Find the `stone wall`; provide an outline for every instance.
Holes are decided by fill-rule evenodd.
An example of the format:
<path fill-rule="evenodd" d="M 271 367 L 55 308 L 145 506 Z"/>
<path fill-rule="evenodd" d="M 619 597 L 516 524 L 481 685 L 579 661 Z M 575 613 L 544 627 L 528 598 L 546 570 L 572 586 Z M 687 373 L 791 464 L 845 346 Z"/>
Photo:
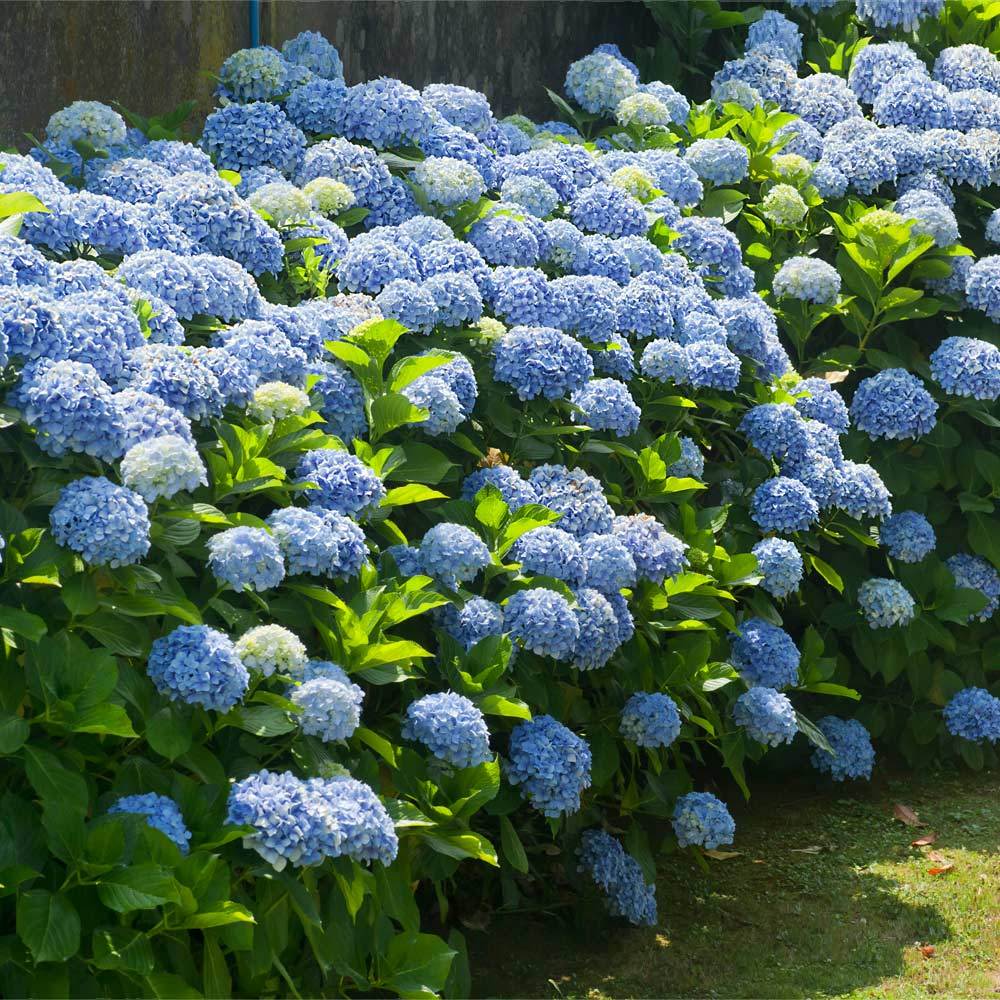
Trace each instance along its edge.
<path fill-rule="evenodd" d="M 520 111 L 545 119 L 552 114 L 543 87 L 560 88 L 567 64 L 603 41 L 617 41 L 627 52 L 634 44 L 653 44 L 654 25 L 640 2 L 563 2 L 559 0 L 465 0 L 265 0 L 261 5 L 261 42 L 274 45 L 304 29 L 322 30 L 341 50 L 349 83 L 389 74 L 417 86 L 433 81 L 462 83 L 486 91 L 499 115 Z M 125 107 L 145 115 L 166 112 L 186 99 L 196 99 L 203 114 L 211 107 L 214 83 L 208 76 L 231 51 L 249 44 L 248 3 L 240 0 L 5 0 L 0 3 L 0 145 L 25 147 L 24 132 L 41 133 L 50 114 L 75 99 L 118 101 Z"/>

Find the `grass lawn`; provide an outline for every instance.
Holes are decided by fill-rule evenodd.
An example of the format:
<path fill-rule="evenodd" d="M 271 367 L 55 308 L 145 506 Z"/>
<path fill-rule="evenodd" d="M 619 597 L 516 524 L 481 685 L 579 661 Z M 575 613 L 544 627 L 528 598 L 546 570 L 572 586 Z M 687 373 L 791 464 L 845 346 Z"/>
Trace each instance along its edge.
<path fill-rule="evenodd" d="M 647 931 L 616 924 L 582 925 L 563 909 L 561 917 L 496 916 L 486 934 L 468 934 L 478 997 L 610 997 L 850 997 L 855 998 L 1000 997 L 1000 775 L 947 774 L 892 780 L 820 794 L 806 786 L 763 790 L 737 818 L 736 857 L 708 861 L 708 873 L 683 854 L 665 858 L 658 884 L 660 926 Z M 927 826 L 910 828 L 892 817 L 897 802 L 913 808 Z M 932 846 L 914 847 L 910 842 L 933 832 L 938 837 Z M 955 866 L 935 875 L 928 870 Z"/>

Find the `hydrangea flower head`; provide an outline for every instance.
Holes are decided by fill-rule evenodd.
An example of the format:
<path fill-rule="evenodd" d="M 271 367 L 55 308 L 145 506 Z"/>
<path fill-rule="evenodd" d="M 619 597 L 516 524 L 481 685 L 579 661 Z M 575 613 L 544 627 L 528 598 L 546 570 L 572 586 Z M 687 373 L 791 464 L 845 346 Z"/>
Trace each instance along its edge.
<path fill-rule="evenodd" d="M 630 551 L 622 540 L 612 534 L 592 534 L 584 537 L 580 542 L 585 568 L 583 582 L 587 587 L 592 588 L 607 596 L 617 594 L 622 588 L 634 586 L 638 578 L 638 569 Z"/>
<path fill-rule="evenodd" d="M 499 381 L 512 385 L 522 400 L 532 399 L 540 395 L 548 399 L 560 398 L 581 387 L 593 376 L 593 363 L 585 347 L 553 327 L 515 326 L 509 330 L 494 347 L 494 377 Z"/>
<path fill-rule="evenodd" d="M 453 588 L 470 581 L 491 562 L 490 553 L 484 542 L 470 529 L 462 525 L 445 522 L 434 526 L 425 533 L 419 548 L 421 566 L 426 573 Z"/>
<path fill-rule="evenodd" d="M 149 826 L 160 831 L 176 844 L 182 854 L 188 854 L 191 837 L 191 833 L 184 821 L 183 816 L 177 803 L 169 797 L 152 793 L 147 793 L 119 797 L 108 810 L 108 814 L 130 814 L 143 816 Z"/>
<path fill-rule="evenodd" d="M 97 149 L 103 150 L 125 144 L 127 128 L 124 119 L 110 107 L 97 101 L 76 101 L 51 115 L 46 126 L 46 137 L 49 142 L 58 146 L 72 147 L 75 142 L 81 141 L 89 143 Z"/>
<path fill-rule="evenodd" d="M 574 421 L 584 423 L 596 431 L 609 431 L 620 437 L 627 437 L 638 430 L 641 417 L 641 412 L 625 385 L 621 382 L 611 378 L 597 378 L 571 393 L 570 401 L 583 412 L 573 414 Z"/>
<path fill-rule="evenodd" d="M 784 183 L 780 183 L 771 188 L 761 203 L 761 213 L 774 224 L 786 227 L 794 227 L 804 219 L 808 211 L 805 201 L 794 186 Z"/>
<path fill-rule="evenodd" d="M 834 716 L 828 716 L 818 721 L 817 726 L 826 738 L 834 754 L 818 747 L 811 756 L 812 766 L 822 773 L 828 774 L 836 781 L 859 778 L 870 779 L 875 760 L 875 753 L 868 730 L 858 720 L 844 720 Z"/>
<path fill-rule="evenodd" d="M 336 511 L 316 508 L 310 510 L 288 507 L 273 512 L 267 519 L 267 524 L 281 550 L 289 574 L 325 575 L 336 578 L 350 578 L 358 574 L 368 554 L 363 531 L 352 519 Z"/>
<path fill-rule="evenodd" d="M 451 604 L 445 605 L 440 609 L 439 620 L 442 626 L 449 635 L 469 650 L 487 636 L 498 636 L 502 634 L 504 625 L 503 609 L 493 602 L 482 598 L 471 598 L 460 609 Z"/>
<path fill-rule="evenodd" d="M 434 436 L 453 433 L 464 420 L 466 415 L 456 394 L 446 382 L 432 371 L 430 374 L 419 377 L 404 388 L 402 393 L 414 406 L 427 411 L 429 415 L 421 421 L 415 421 L 414 425 L 429 435 Z"/>
<path fill-rule="evenodd" d="M 249 685 L 249 675 L 231 640 L 222 633 L 203 625 L 179 627 L 167 635 L 154 640 L 147 663 L 147 672 L 159 692 L 171 699 L 225 712 L 241 701 Z"/>
<path fill-rule="evenodd" d="M 749 685 L 781 689 L 797 683 L 800 654 L 792 639 L 783 629 L 759 618 L 754 618 L 742 622 L 731 640 L 731 662 Z"/>
<path fill-rule="evenodd" d="M 905 563 L 916 563 L 924 559 L 936 547 L 936 536 L 933 528 L 925 516 L 915 511 L 907 510 L 894 514 L 883 521 L 879 529 L 879 540 L 886 548 L 891 557 Z"/>
<path fill-rule="evenodd" d="M 640 577 L 660 585 L 664 580 L 679 575 L 687 563 L 686 544 L 668 532 L 656 518 L 648 513 L 615 517 L 612 527 L 613 534 L 623 543 L 632 556 Z"/>
<path fill-rule="evenodd" d="M 450 691 L 422 696 L 407 707 L 401 733 L 404 738 L 418 741 L 426 746 L 434 756 L 457 768 L 472 767 L 490 760 L 489 733 L 482 712 L 466 697 Z"/>
<path fill-rule="evenodd" d="M 944 721 L 949 732 L 954 736 L 975 742 L 989 741 L 994 743 L 1000 741 L 1000 699 L 981 687 L 969 687 L 960 691 L 950 699 L 943 711 Z"/>
<path fill-rule="evenodd" d="M 783 475 L 770 478 L 757 487 L 753 495 L 750 512 L 755 523 L 764 531 L 785 532 L 805 530 L 818 520 L 819 510 L 816 500 L 808 487 L 798 480 Z"/>
<path fill-rule="evenodd" d="M 792 742 L 798 730 L 798 725 L 793 707 L 787 696 L 769 687 L 757 686 L 751 688 L 739 697 L 733 707 L 733 717 L 736 724 L 745 730 L 751 738 L 767 746 L 775 746 Z"/>
<path fill-rule="evenodd" d="M 865 581 L 858 589 L 858 603 L 871 629 L 889 628 L 899 625 L 907 625 L 915 616 L 915 603 L 912 597 L 902 584 L 892 579 L 876 578 Z"/>
<path fill-rule="evenodd" d="M 533 486 L 521 477 L 511 466 L 499 465 L 481 468 L 467 476 L 463 483 L 461 498 L 472 501 L 483 487 L 492 486 L 499 490 L 503 499 L 513 512 L 526 504 L 539 502 L 537 493 Z"/>
<path fill-rule="evenodd" d="M 304 31 L 282 43 L 281 53 L 285 60 L 304 67 L 317 76 L 330 80 L 343 79 L 343 66 L 338 50 L 320 32 Z"/>
<path fill-rule="evenodd" d="M 124 566 L 139 563 L 150 549 L 150 522 L 147 508 L 141 496 L 126 487 L 116 485 L 102 477 L 85 477 L 73 481 L 62 489 L 49 517 L 53 537 L 57 543 L 79 553 L 88 565 Z"/>
<path fill-rule="evenodd" d="M 584 586 L 575 592 L 577 604 L 575 611 L 579 632 L 571 662 L 573 666 L 581 670 L 596 670 L 606 665 L 620 645 L 618 617 L 607 598 L 598 591 Z"/>
<path fill-rule="evenodd" d="M 930 356 L 931 373 L 934 380 L 950 395 L 964 396 L 987 401 L 994 401 L 1000 397 L 1000 348 L 982 340 L 964 337 L 947 337 Z"/>
<path fill-rule="evenodd" d="M 385 488 L 377 474 L 358 458 L 345 451 L 324 449 L 318 449 L 304 453 L 296 468 L 296 474 L 299 480 L 316 483 L 316 488 L 307 491 L 306 496 L 313 506 L 335 511 L 362 519 L 375 511 L 386 494 Z"/>
<path fill-rule="evenodd" d="M 253 627 L 242 635 L 235 645 L 236 652 L 246 668 L 260 673 L 266 677 L 276 673 L 293 676 L 302 676 L 308 659 L 306 649 L 299 637 L 289 630 L 276 624 Z"/>
<path fill-rule="evenodd" d="M 301 683 L 289 689 L 287 697 L 299 708 L 298 720 L 303 733 L 318 737 L 324 742 L 334 742 L 348 739 L 359 726 L 364 692 L 359 686 L 350 681 L 346 673 L 338 665 L 324 661 L 309 661 Z"/>
<path fill-rule="evenodd" d="M 798 256 L 790 258 L 783 263 L 775 275 L 772 286 L 776 297 L 788 297 L 820 305 L 833 303 L 840 294 L 841 280 L 839 274 L 830 264 L 816 258 Z"/>
<path fill-rule="evenodd" d="M 907 31 L 914 31 L 923 19 L 929 17 L 937 18 L 943 8 L 945 0 L 857 0 L 857 14 L 860 19 L 880 28 L 901 28 Z"/>
<path fill-rule="evenodd" d="M 859 384 L 851 404 L 850 415 L 855 426 L 872 438 L 901 439 L 918 438 L 930 432 L 936 424 L 937 405 L 920 380 L 903 369 L 885 369 L 877 375 L 864 380 Z"/>
<path fill-rule="evenodd" d="M 602 830 L 593 829 L 583 832 L 577 854 L 580 872 L 585 872 L 604 893 L 608 910 L 614 916 L 620 916 L 637 926 L 655 926 L 657 919 L 655 885 L 647 884 L 641 868 L 637 861 L 623 849 L 620 842 Z"/>
<path fill-rule="evenodd" d="M 850 425 L 850 419 L 847 407 L 841 395 L 824 378 L 807 378 L 799 382 L 795 387 L 796 400 L 795 409 L 804 417 L 822 422 L 839 434 L 845 433 Z"/>
<path fill-rule="evenodd" d="M 946 560 L 946 565 L 955 578 L 956 587 L 978 590 L 987 598 L 987 604 L 981 611 L 970 613 L 969 620 L 976 619 L 984 622 L 991 619 L 1000 604 L 1000 575 L 994 567 L 983 558 L 965 553 L 959 553 Z"/>
<path fill-rule="evenodd" d="M 170 498 L 182 490 L 193 491 L 200 485 L 207 485 L 207 472 L 198 451 L 190 441 L 178 435 L 165 435 L 140 442 L 132 446 L 126 453 L 121 462 L 121 472 L 123 483 L 144 498 L 149 503 L 161 497 Z"/>
<path fill-rule="evenodd" d="M 798 590 L 804 570 L 802 557 L 795 545 L 786 539 L 771 537 L 758 542 L 751 550 L 757 560 L 759 569 L 763 577 L 762 586 L 774 597 L 783 598 Z"/>
<path fill-rule="evenodd" d="M 429 156 L 415 166 L 412 172 L 412 180 L 431 204 L 446 209 L 453 209 L 466 202 L 475 201 L 484 193 L 485 186 L 482 176 L 472 164 L 451 157 L 441 156 Z"/>
<path fill-rule="evenodd" d="M 267 590 L 277 586 L 285 577 L 285 566 L 281 551 L 275 538 L 264 528 L 237 527 L 223 531 L 209 539 L 208 546 L 209 553 L 208 564 L 216 578 L 238 591 L 247 587 L 255 591 Z"/>
<path fill-rule="evenodd" d="M 544 815 L 553 818 L 579 811 L 581 794 L 591 783 L 591 752 L 586 742 L 549 715 L 540 715 L 517 726 L 511 734 L 506 776 L 512 784 L 520 785 L 530 804 Z"/>
<path fill-rule="evenodd" d="M 559 660 L 567 660 L 574 654 L 580 633 L 580 628 L 572 607 L 563 595 L 546 588 L 532 588 L 518 591 L 508 600 L 504 608 L 505 628 L 513 640 L 518 640 L 529 650 L 541 656 L 550 656 Z"/>
<path fill-rule="evenodd" d="M 564 84 L 565 93 L 586 111 L 593 113 L 613 113 L 624 98 L 636 92 L 638 88 L 636 77 L 620 60 L 607 53 L 593 52 L 570 65 Z"/>
<path fill-rule="evenodd" d="M 581 582 L 588 564 L 584 558 L 581 546 L 574 536 L 556 526 L 543 526 L 530 530 L 517 539 L 509 553 L 510 558 L 520 563 L 524 574 L 533 573 L 577 583 Z"/>
<path fill-rule="evenodd" d="M 735 824 L 725 804 L 715 796 L 706 792 L 690 792 L 677 799 L 672 819 L 673 828 L 680 847 L 696 845 L 711 851 L 723 845 L 732 844 L 735 833 Z"/>
<path fill-rule="evenodd" d="M 658 692 L 638 692 L 630 696 L 622 710 L 619 729 L 622 736 L 639 746 L 656 749 L 669 747 L 678 737 L 682 724 L 676 704 L 669 696 Z"/>

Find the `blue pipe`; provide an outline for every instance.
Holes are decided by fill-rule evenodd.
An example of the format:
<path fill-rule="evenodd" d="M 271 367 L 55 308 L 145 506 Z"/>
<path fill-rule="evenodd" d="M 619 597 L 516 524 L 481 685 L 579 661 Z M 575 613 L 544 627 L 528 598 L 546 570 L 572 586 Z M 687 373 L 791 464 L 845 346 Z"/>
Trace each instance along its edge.
<path fill-rule="evenodd" d="M 260 4 L 259 0 L 248 0 L 249 33 L 250 37 L 250 47 L 260 47 Z"/>

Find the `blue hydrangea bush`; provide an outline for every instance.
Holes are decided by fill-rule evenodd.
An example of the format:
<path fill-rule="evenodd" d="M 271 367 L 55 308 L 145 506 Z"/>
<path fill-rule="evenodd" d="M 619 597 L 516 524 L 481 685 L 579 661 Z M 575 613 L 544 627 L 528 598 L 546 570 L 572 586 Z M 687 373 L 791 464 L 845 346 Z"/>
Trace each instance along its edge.
<path fill-rule="evenodd" d="M 471 897 L 481 909 L 591 900 L 614 918 L 655 925 L 655 857 L 664 851 L 713 851 L 739 836 L 722 788 L 748 795 L 748 771 L 770 752 L 834 782 L 870 778 L 878 746 L 916 762 L 957 752 L 973 767 L 997 760 L 1000 552 L 992 518 L 1000 477 L 994 446 L 1000 385 L 1000 258 L 989 253 L 999 225 L 984 209 L 1000 166 L 1000 63 L 984 46 L 988 16 L 975 4 L 872 0 L 850 7 L 813 0 L 733 19 L 744 52 L 718 68 L 704 104 L 640 72 L 613 44 L 571 64 L 553 121 L 497 117 L 484 95 L 450 83 L 417 89 L 389 78 L 348 86 L 338 50 L 317 33 L 230 55 L 218 73 L 218 105 L 195 142 L 181 139 L 185 110 L 149 120 L 84 101 L 57 112 L 28 155 L 1 155 L 0 360 L 4 361 L 0 741 L 6 765 L 0 831 L 7 995 L 469 995 L 465 941 L 451 917 Z"/>

